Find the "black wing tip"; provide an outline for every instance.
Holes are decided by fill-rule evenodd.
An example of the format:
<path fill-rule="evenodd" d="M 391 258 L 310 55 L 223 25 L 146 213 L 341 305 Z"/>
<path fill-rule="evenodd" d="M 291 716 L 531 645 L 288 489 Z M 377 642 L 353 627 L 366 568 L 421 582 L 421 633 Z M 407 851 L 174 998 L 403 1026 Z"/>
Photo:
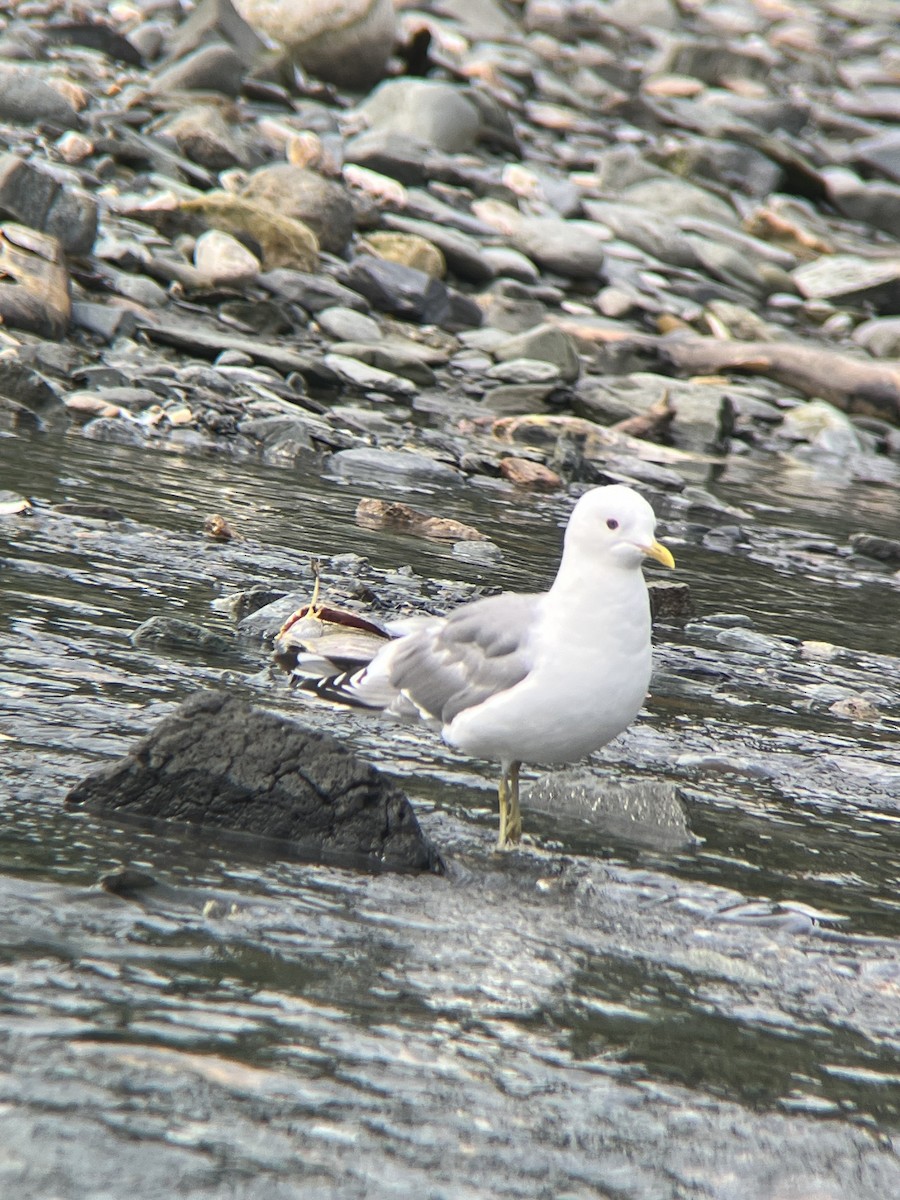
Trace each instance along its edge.
<path fill-rule="evenodd" d="M 357 676 L 344 671 L 336 675 L 319 678 L 292 673 L 290 681 L 292 687 L 314 695 L 328 702 L 342 705 L 348 707 L 372 710 L 380 706 L 365 703 L 353 689 Z"/>

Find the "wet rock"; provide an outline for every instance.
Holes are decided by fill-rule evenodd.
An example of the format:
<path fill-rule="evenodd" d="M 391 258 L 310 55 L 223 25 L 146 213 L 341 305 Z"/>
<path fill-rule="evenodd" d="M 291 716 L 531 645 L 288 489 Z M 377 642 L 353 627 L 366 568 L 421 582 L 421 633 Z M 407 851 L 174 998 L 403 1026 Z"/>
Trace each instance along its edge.
<path fill-rule="evenodd" d="M 481 121 L 478 108 L 453 84 L 437 81 L 406 78 L 387 81 L 379 86 L 356 111 L 370 130 L 382 135 L 400 136 L 425 147 L 450 153 L 461 153 L 472 149 L 480 131 Z M 353 161 L 354 144 L 351 140 L 347 148 L 348 157 Z"/>
<path fill-rule="evenodd" d="M 560 378 L 559 369 L 552 363 L 531 358 L 514 358 L 507 361 L 502 361 L 489 368 L 486 373 L 487 378 L 515 385 L 524 385 L 556 383 Z M 495 405 L 494 411 L 500 411 Z"/>
<path fill-rule="evenodd" d="M 359 134 L 344 145 L 344 151 L 348 166 L 344 177 L 350 177 L 359 184 L 364 179 L 379 196 L 390 195 L 395 203 L 403 203 L 405 198 L 403 186 L 411 187 L 427 183 L 429 176 L 429 151 L 419 143 L 400 133 L 373 129 Z M 389 190 L 388 181 L 396 181 Z"/>
<path fill-rule="evenodd" d="M 272 463 L 292 463 L 304 455 L 316 453 L 328 444 L 328 427 L 314 423 L 304 416 L 279 415 L 254 418 L 241 422 L 240 429 L 241 434 L 260 444 L 262 448 L 265 461 Z"/>
<path fill-rule="evenodd" d="M 236 8 L 253 27 L 283 45 L 292 60 L 316 77 L 352 90 L 365 90 L 382 76 L 396 37 L 396 19 L 392 0 L 237 0 Z"/>
<path fill-rule="evenodd" d="M 630 422 L 643 418 L 639 436 L 652 437 L 654 427 L 658 430 L 658 440 L 669 440 L 684 450 L 723 452 L 728 448 L 735 426 L 735 406 L 730 389 L 717 383 L 683 382 L 647 372 L 635 371 L 611 384 L 589 376 L 574 394 L 573 409 L 578 414 L 604 424 L 614 424 L 630 432 Z"/>
<path fill-rule="evenodd" d="M 76 110 L 61 93 L 45 81 L 35 69 L 4 66 L 0 68 L 0 121 L 29 126 L 47 123 L 62 129 L 78 129 L 82 122 Z"/>
<path fill-rule="evenodd" d="M 317 320 L 320 327 L 331 336 L 341 341 L 362 344 L 377 343 L 382 337 L 381 329 L 377 321 L 352 309 L 337 305 L 323 310 L 317 314 Z"/>
<path fill-rule="evenodd" d="M 681 492 L 686 488 L 686 482 L 678 472 L 653 461 L 647 461 L 627 455 L 607 454 L 603 458 L 602 470 L 603 478 L 598 478 L 597 482 L 605 482 L 608 475 L 610 482 L 624 482 L 634 486 L 644 485 L 653 489 L 674 492 Z"/>
<path fill-rule="evenodd" d="M 440 857 L 422 835 L 409 802 L 395 786 L 325 733 L 315 732 L 224 693 L 207 691 L 195 694 L 130 751 L 128 755 L 85 779 L 66 796 L 66 807 L 113 819 L 165 821 L 202 827 L 207 837 L 212 830 L 239 833 L 266 852 L 370 869 L 441 871 Z"/>
<path fill-rule="evenodd" d="M 679 144 L 670 155 L 662 154 L 659 160 L 678 174 L 693 179 L 715 179 L 731 188 L 752 196 L 767 197 L 771 192 L 778 191 L 782 176 L 781 168 L 770 157 L 754 146 L 727 139 L 697 138 L 687 143 Z"/>
<path fill-rule="evenodd" d="M 63 502 L 52 506 L 52 511 L 61 515 L 77 517 L 83 519 L 107 522 L 120 522 L 126 519 L 124 514 L 118 509 L 113 506 L 89 503 L 69 502 Z"/>
<path fill-rule="evenodd" d="M 900 131 L 893 129 L 854 142 L 849 151 L 849 161 L 870 168 L 896 183 L 900 183 Z"/>
<path fill-rule="evenodd" d="M 8 153 L 0 157 L 0 211 L 21 221 L 26 225 L 56 238 L 66 252 L 75 255 L 89 254 L 94 244 L 98 223 L 98 206 L 95 200 L 79 189 L 15 154 Z"/>
<path fill-rule="evenodd" d="M 411 400 L 418 390 L 412 382 L 395 374 L 346 355 L 332 352 L 324 356 L 323 363 L 344 383 L 353 387 Z"/>
<path fill-rule="evenodd" d="M 375 342 L 337 342 L 332 347 L 332 353 L 351 358 L 396 376 L 401 376 L 419 387 L 430 387 L 435 385 L 437 377 L 422 352 L 422 348 L 407 342 L 396 342 L 388 339 Z"/>
<path fill-rule="evenodd" d="M 265 585 L 255 585 L 228 594 L 213 601 L 212 606 L 215 611 L 226 613 L 235 623 L 239 624 L 273 603 L 284 599 L 285 594 L 283 590 L 274 589 Z M 264 639 L 272 635 L 260 631 L 260 637 Z M 282 617 L 274 631 L 284 622 Z M 290 611 L 285 612 L 285 617 L 290 615 Z M 252 632 L 245 629 L 238 632 Z M 299 606 L 295 602 L 294 609 Z"/>
<path fill-rule="evenodd" d="M 481 541 L 470 541 L 464 540 L 455 542 L 452 548 L 453 558 L 480 567 L 494 567 L 503 561 L 503 551 L 494 543 L 488 539 Z"/>
<path fill-rule="evenodd" d="M 226 350 L 246 354 L 253 360 L 267 365 L 285 374 L 295 372 L 321 379 L 324 373 L 325 382 L 333 383 L 333 375 L 321 365 L 321 360 L 317 360 L 257 337 L 241 337 L 231 333 L 224 335 L 221 330 L 212 329 L 195 321 L 183 319 L 178 322 L 155 318 L 151 321 L 141 322 L 142 331 L 153 340 L 180 347 L 200 356 L 216 357 Z"/>
<path fill-rule="evenodd" d="M 438 223 L 478 238 L 489 236 L 492 230 L 491 226 L 478 218 L 471 210 L 455 207 L 425 189 L 411 188 L 406 192 L 403 211 L 413 218 Z"/>
<path fill-rule="evenodd" d="M 648 587 L 653 621 L 669 622 L 674 621 L 690 620 L 696 615 L 689 584 L 682 582 L 663 580 L 648 580 Z"/>
<path fill-rule="evenodd" d="M 213 229 L 205 232 L 197 240 L 194 251 L 194 264 L 202 276 L 212 283 L 222 283 L 239 284 L 253 279 L 259 274 L 261 267 L 259 260 L 240 242 L 229 234 Z"/>
<path fill-rule="evenodd" d="M 670 401 L 674 411 L 672 434 L 675 444 L 683 448 L 723 451 L 727 449 L 735 425 L 735 408 L 726 389 L 698 384 L 685 387 L 676 384 L 669 392 Z"/>
<path fill-rule="evenodd" d="M 534 262 L 525 255 L 518 251 L 509 247 L 497 246 L 486 246 L 483 251 L 483 257 L 486 263 L 496 276 L 517 280 L 529 284 L 535 284 L 540 277 L 538 269 Z"/>
<path fill-rule="evenodd" d="M 430 221 L 417 219 L 400 214 L 386 213 L 383 222 L 389 229 L 420 236 L 436 247 L 442 254 L 448 269 L 453 275 L 475 284 L 484 284 L 493 279 L 498 272 L 490 260 L 486 249 L 482 248 L 476 239 L 458 230 L 450 229 Z"/>
<path fill-rule="evenodd" d="M 896 312 L 900 306 L 900 257 L 869 259 L 849 254 L 836 254 L 819 258 L 794 270 L 792 276 L 801 294 L 808 298 L 825 299 L 838 304 L 853 304 L 870 303 L 879 311 L 889 313 Z"/>
<path fill-rule="evenodd" d="M 900 540 L 862 533 L 857 533 L 850 536 L 850 544 L 855 552 L 866 557 L 887 563 L 900 565 Z"/>
<path fill-rule="evenodd" d="M 409 451 L 360 447 L 340 451 L 329 458 L 326 467 L 327 474 L 360 482 L 382 481 L 386 477 L 399 483 L 407 480 L 411 483 L 430 482 L 444 484 L 457 482 L 461 476 L 454 468 L 425 454 Z"/>
<path fill-rule="evenodd" d="M 233 48 L 248 68 L 259 62 L 267 55 L 266 46 L 250 26 L 238 13 L 229 0 L 200 0 L 187 17 L 173 30 L 167 30 L 166 51 L 169 58 L 178 59 L 210 42 L 222 42 Z"/>
<path fill-rule="evenodd" d="M 817 662 L 827 662 L 836 661 L 846 656 L 846 652 L 832 643 L 818 640 L 808 640 L 801 643 L 800 650 L 801 659 Z"/>
<path fill-rule="evenodd" d="M 99 885 L 104 891 L 128 900 L 139 900 L 149 892 L 158 888 L 159 884 L 155 877 L 146 872 L 127 867 L 103 875 L 99 881 Z"/>
<path fill-rule="evenodd" d="M 419 323 L 436 324 L 447 330 L 476 326 L 481 323 L 482 312 L 474 302 L 421 271 L 382 259 L 360 256 L 341 272 L 341 281 L 364 297 L 376 310 Z"/>
<path fill-rule="evenodd" d="M 747 654 L 763 656 L 780 656 L 784 654 L 784 645 L 777 639 L 748 629 L 736 628 L 724 629 L 716 635 L 716 642 L 730 650 L 740 651 Z"/>
<path fill-rule="evenodd" d="M 5 518 L 26 514 L 32 512 L 32 506 L 28 500 L 9 490 L 0 489 L 0 517 Z"/>
<path fill-rule="evenodd" d="M 693 220 L 701 218 L 727 226 L 736 224 L 736 212 L 730 204 L 690 181 L 666 174 L 662 177 L 648 179 L 634 184 L 627 188 L 621 198 L 622 202 L 646 209 L 664 218 L 689 218 Z"/>
<path fill-rule="evenodd" d="M 310 228 L 301 222 L 226 192 L 212 192 L 197 198 L 181 202 L 179 209 L 185 213 L 195 215 L 211 227 L 237 235 L 247 235 L 259 246 L 266 270 L 289 268 L 307 272 L 315 270 L 318 264 L 318 241 Z"/>
<path fill-rule="evenodd" d="M 72 324 L 93 334 L 97 337 L 101 337 L 104 342 L 114 342 L 117 337 L 131 337 L 138 324 L 136 316 L 125 308 L 117 308 L 113 305 L 105 304 L 87 304 L 81 299 L 72 305 Z"/>
<path fill-rule="evenodd" d="M 180 152 L 193 162 L 197 163 L 216 173 L 238 166 L 249 166 L 251 157 L 243 142 L 218 109 L 212 105 L 199 105 L 184 110 L 160 128 L 160 134 L 172 139 Z"/>
<path fill-rule="evenodd" d="M 900 226 L 900 186 L 892 183 L 882 183 L 861 179 L 852 172 L 841 169 L 824 171 L 830 198 L 836 209 L 848 219 L 865 223 L 892 236 Z"/>
<path fill-rule="evenodd" d="M 501 362 L 518 359 L 531 359 L 549 363 L 556 367 L 562 380 L 571 384 L 578 379 L 581 371 L 580 359 L 573 339 L 563 331 L 552 325 L 542 324 L 504 341 L 493 350 L 494 357 Z M 530 382 L 524 380 L 510 382 Z"/>
<path fill-rule="evenodd" d="M 69 131 L 56 140 L 56 149 L 63 161 L 74 166 L 83 162 L 95 152 L 95 145 L 90 139 L 79 133 Z"/>
<path fill-rule="evenodd" d="M 843 458 L 860 454 L 864 450 L 860 434 L 846 415 L 827 402 L 815 400 L 798 406 L 785 414 L 780 430 L 781 436 L 806 443 L 810 450 L 822 455 Z"/>
<path fill-rule="evenodd" d="M 139 305 L 151 308 L 161 308 L 165 306 L 169 297 L 167 290 L 154 280 L 142 274 L 137 275 L 108 268 L 105 273 L 112 290 L 118 295 Z M 148 264 L 148 270 L 154 269 L 152 264 Z"/>
<path fill-rule="evenodd" d="M 364 312 L 368 307 L 367 302 L 359 292 L 343 285 L 327 275 L 320 275 L 289 268 L 283 268 L 266 272 L 259 280 L 260 284 L 279 297 L 298 304 L 312 314 L 317 314 L 328 307 L 341 306 Z"/>
<path fill-rule="evenodd" d="M 484 321 L 495 331 L 516 334 L 527 330 L 543 322 L 546 315 L 546 305 L 533 296 L 531 289 L 517 281 L 499 279 L 483 297 Z M 494 338 L 490 350 L 500 343 L 500 339 Z"/>
<path fill-rule="evenodd" d="M 741 526 L 727 524 L 718 526 L 705 532 L 702 537 L 702 545 L 707 549 L 720 553 L 733 554 L 741 544 L 746 542 L 746 534 Z M 694 515 L 699 515 L 697 511 L 699 506 L 701 512 L 703 507 L 693 504 Z"/>
<path fill-rule="evenodd" d="M 11 327 L 22 329 L 46 338 L 63 338 L 71 317 L 70 283 L 60 242 L 55 237 L 12 222 L 6 222 L 0 228 L 0 321 Z"/>
<path fill-rule="evenodd" d="M 70 413 L 75 413 L 81 416 L 85 415 L 96 416 L 112 416 L 133 415 L 133 410 L 128 408 L 127 404 L 119 404 L 109 400 L 98 392 L 84 390 L 67 392 L 66 401 L 66 407 Z M 155 404 L 158 397 L 154 397 Z"/>
<path fill-rule="evenodd" d="M 604 248 L 596 227 L 587 222 L 569 221 L 553 217 L 536 217 L 524 216 L 511 206 L 495 200 L 477 201 L 472 207 L 475 214 L 509 239 L 513 247 L 544 269 L 569 279 L 582 280 L 598 280 L 601 274 L 605 257 Z"/>
<path fill-rule="evenodd" d="M 584 202 L 585 212 L 594 220 L 607 228 L 619 238 L 641 249 L 647 254 L 660 261 L 684 268 L 700 267 L 701 261 L 697 248 L 675 221 L 634 204 L 589 199 Z"/>
<path fill-rule="evenodd" d="M 410 320 L 437 324 L 448 308 L 447 289 L 442 283 L 421 271 L 382 259 L 361 256 L 342 272 L 342 281 L 355 290 L 377 309 Z"/>
<path fill-rule="evenodd" d="M 541 463 L 532 460 L 509 456 L 500 461 L 499 467 L 502 477 L 517 486 L 539 491 L 555 491 L 562 487 L 562 480 L 558 474 Z"/>
<path fill-rule="evenodd" d="M 111 417 L 101 416 L 85 425 L 82 431 L 82 436 L 89 440 L 93 441 L 144 448 L 154 435 L 153 431 L 132 421 L 124 420 L 120 417 Z"/>
<path fill-rule="evenodd" d="M 63 424 L 67 419 L 65 404 L 54 386 L 38 372 L 13 358 L 0 358 L 0 410 L 14 414 L 29 414 L 40 424 Z"/>
<path fill-rule="evenodd" d="M 678 498 L 678 503 L 686 505 L 689 514 L 692 519 L 714 519 L 721 522 L 723 518 L 731 518 L 742 519 L 747 518 L 748 514 L 739 508 L 729 505 L 720 500 L 706 489 L 696 485 L 687 485 Z"/>
<path fill-rule="evenodd" d="M 860 324 L 853 331 L 853 340 L 874 356 L 886 358 L 900 358 L 900 317 L 873 318 Z"/>
<path fill-rule="evenodd" d="M 683 38 L 679 37 L 671 40 L 660 60 L 654 64 L 656 69 L 697 78 L 710 85 L 723 85 L 732 80 L 765 80 L 776 63 L 776 56 L 769 48 L 759 43 L 746 45 L 711 37 Z"/>
<path fill-rule="evenodd" d="M 607 382 L 592 375 L 583 379 L 574 393 L 573 412 L 578 416 L 608 426 L 647 413 L 668 394 L 671 381 L 666 378 L 641 374 L 636 374 Z"/>
<path fill-rule="evenodd" d="M 439 517 L 425 514 L 405 504 L 372 498 L 363 498 L 358 503 L 355 515 L 356 522 L 361 526 L 372 529 L 388 528 L 438 540 L 463 541 L 487 541 L 486 536 L 472 526 L 448 517 Z"/>
<path fill-rule="evenodd" d="M 381 231 L 367 235 L 359 240 L 359 249 L 380 258 L 419 270 L 434 278 L 442 279 L 446 273 L 446 264 L 443 254 L 435 245 L 417 234 L 389 231 Z"/>
<path fill-rule="evenodd" d="M 131 641 L 136 646 L 157 646 L 165 649 L 188 650 L 206 653 L 221 654 L 227 653 L 232 647 L 230 642 L 219 634 L 212 632 L 197 624 L 183 619 L 164 616 L 156 616 L 145 621 L 132 632 Z"/>
<path fill-rule="evenodd" d="M 241 195 L 255 204 L 304 224 L 314 232 L 322 249 L 338 255 L 344 252 L 354 231 L 355 216 L 353 206 L 345 190 L 339 183 L 325 178 L 313 171 L 287 163 L 280 163 L 256 170 L 242 188 Z"/>
<path fill-rule="evenodd" d="M 490 409 L 491 413 L 501 416 L 512 416 L 543 412 L 546 408 L 546 402 L 556 389 L 556 380 L 542 383 L 513 383 L 491 388 L 484 393 L 483 404 Z M 549 364 L 540 364 L 552 370 Z"/>
<path fill-rule="evenodd" d="M 246 66 L 239 53 L 231 46 L 218 41 L 201 47 L 161 70 L 152 81 L 152 91 L 159 95 L 174 94 L 184 91 L 206 91 L 217 92 L 234 98 L 240 94 L 246 72 Z"/>
<path fill-rule="evenodd" d="M 877 707 L 862 696 L 848 696 L 838 700 L 830 706 L 829 711 L 833 714 L 850 720 L 869 723 L 877 722 L 882 717 Z"/>

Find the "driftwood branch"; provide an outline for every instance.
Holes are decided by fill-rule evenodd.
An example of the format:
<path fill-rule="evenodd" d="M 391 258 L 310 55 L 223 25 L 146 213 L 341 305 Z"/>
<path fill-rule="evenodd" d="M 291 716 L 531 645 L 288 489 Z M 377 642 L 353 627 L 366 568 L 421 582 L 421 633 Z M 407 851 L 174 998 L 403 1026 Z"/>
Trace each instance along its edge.
<path fill-rule="evenodd" d="M 790 341 L 744 342 L 689 335 L 653 335 L 624 333 L 618 330 L 586 328 L 574 320 L 568 330 L 581 340 L 588 340 L 619 358 L 637 355 L 646 367 L 674 374 L 703 375 L 735 372 L 766 375 L 807 396 L 825 399 L 845 412 L 874 416 L 900 426 L 900 361 L 872 361 L 822 347 Z"/>

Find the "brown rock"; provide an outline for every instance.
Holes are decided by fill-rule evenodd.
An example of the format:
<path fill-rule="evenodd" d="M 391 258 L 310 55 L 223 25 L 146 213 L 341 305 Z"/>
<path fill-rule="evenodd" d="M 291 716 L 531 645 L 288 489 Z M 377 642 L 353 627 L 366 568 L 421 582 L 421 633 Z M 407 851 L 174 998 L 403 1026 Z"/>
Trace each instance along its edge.
<path fill-rule="evenodd" d="M 49 338 L 59 339 L 66 333 L 71 316 L 71 303 L 68 277 L 60 245 L 56 238 L 14 223 L 6 223 L 0 228 L 0 319 L 5 324 Z"/>
<path fill-rule="evenodd" d="M 508 457 L 501 460 L 499 467 L 502 476 L 516 485 L 537 490 L 551 491 L 556 490 L 562 486 L 562 481 L 559 475 L 544 465 L 530 460 L 513 457 Z"/>
<path fill-rule="evenodd" d="M 851 696 L 837 701 L 831 705 L 829 710 L 832 714 L 856 721 L 865 722 L 874 722 L 880 719 L 880 714 L 877 708 L 861 696 Z"/>
<path fill-rule="evenodd" d="M 364 498 L 359 501 L 355 515 L 357 524 L 366 528 L 387 528 L 403 531 L 438 540 L 470 541 L 474 540 L 487 541 L 487 537 L 475 528 L 451 518 L 429 516 L 399 502 L 389 502 L 372 498 Z"/>
<path fill-rule="evenodd" d="M 269 271 L 283 266 L 314 273 L 318 266 L 318 241 L 312 230 L 302 222 L 269 210 L 246 199 L 226 192 L 213 192 L 197 198 L 183 201 L 179 205 L 180 212 L 199 215 L 209 226 L 237 235 L 247 235 L 259 246 L 263 256 L 263 265 Z"/>
<path fill-rule="evenodd" d="M 433 278 L 443 278 L 446 273 L 446 264 L 443 254 L 433 243 L 418 235 L 399 232 L 379 231 L 368 235 L 359 243 L 362 249 L 371 251 L 375 256 L 407 266 L 423 272 Z"/>
<path fill-rule="evenodd" d="M 668 621 L 689 619 L 696 615 L 689 586 L 685 581 L 651 580 L 648 584 L 652 615 L 654 620 Z"/>
<path fill-rule="evenodd" d="M 288 163 L 280 163 L 259 169 L 251 175 L 241 193 L 244 198 L 263 208 L 306 225 L 315 233 L 321 247 L 329 253 L 342 254 L 354 232 L 355 222 L 353 204 L 344 188 L 336 181 L 325 179 L 314 171 Z"/>

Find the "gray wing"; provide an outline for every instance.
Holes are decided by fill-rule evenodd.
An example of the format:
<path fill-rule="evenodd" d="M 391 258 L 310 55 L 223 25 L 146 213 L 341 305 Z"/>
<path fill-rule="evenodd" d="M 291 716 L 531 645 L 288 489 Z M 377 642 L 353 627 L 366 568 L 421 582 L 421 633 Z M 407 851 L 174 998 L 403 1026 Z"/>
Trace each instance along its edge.
<path fill-rule="evenodd" d="M 392 649 L 389 678 L 392 686 L 415 705 L 421 714 L 448 723 L 458 714 L 519 683 L 532 667 L 531 634 L 541 597 L 537 595 L 503 594 L 466 604 L 442 622 L 435 622 L 402 638 Z"/>

